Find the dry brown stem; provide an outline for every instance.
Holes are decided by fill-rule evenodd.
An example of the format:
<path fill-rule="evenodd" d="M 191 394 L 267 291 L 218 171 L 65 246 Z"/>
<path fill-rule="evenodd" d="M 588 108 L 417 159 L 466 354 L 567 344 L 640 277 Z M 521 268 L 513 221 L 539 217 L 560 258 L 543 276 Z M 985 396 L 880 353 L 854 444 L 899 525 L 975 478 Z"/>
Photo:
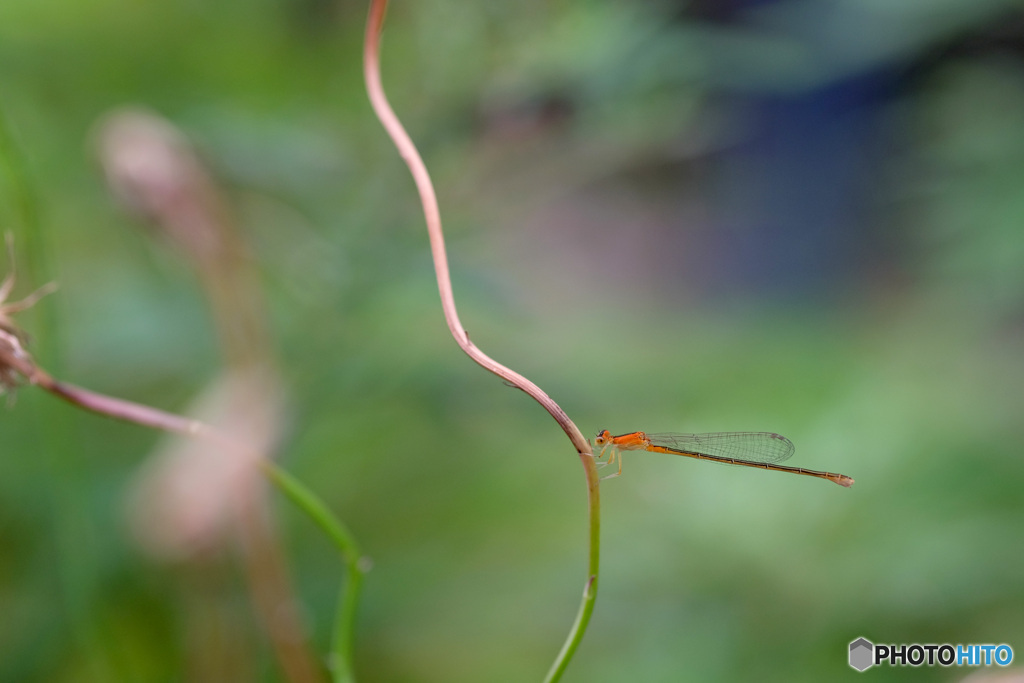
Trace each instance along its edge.
<path fill-rule="evenodd" d="M 426 221 L 443 311 L 449 328 L 460 348 L 482 367 L 533 397 L 560 425 L 576 449 L 585 473 L 588 493 L 589 548 L 588 573 L 577 618 L 563 646 L 545 679 L 546 683 L 553 683 L 561 677 L 583 637 L 595 604 L 598 584 L 600 521 L 599 480 L 591 446 L 560 406 L 536 385 L 521 375 L 492 359 L 471 342 L 458 317 L 452 289 L 437 198 L 426 167 L 415 146 L 389 104 L 381 84 L 379 57 L 380 38 L 388 0 L 371 0 L 364 45 L 364 76 L 369 97 L 375 112 L 409 168 L 418 189 Z"/>
<path fill-rule="evenodd" d="M 224 379 L 211 384 L 208 412 L 200 412 L 226 439 L 218 450 L 190 440 L 172 444 L 150 463 L 137 483 L 135 518 L 153 521 L 140 536 L 160 540 L 172 554 L 195 544 L 208 546 L 229 531 L 239 541 L 253 604 L 285 675 L 290 681 L 311 682 L 322 679 L 296 610 L 297 600 L 289 576 L 286 559 L 274 529 L 258 466 L 261 455 L 273 453 L 279 433 L 281 389 L 274 366 L 259 289 L 248 260 L 246 244 L 233 220 L 228 203 L 185 136 L 161 116 L 141 109 L 122 109 L 109 114 L 98 128 L 98 151 L 111 188 L 124 205 L 150 220 L 157 229 L 187 255 L 205 289 L 227 368 Z M 179 530 L 166 528 L 173 519 L 179 522 Z"/>
<path fill-rule="evenodd" d="M 437 197 L 425 165 L 417 149 L 388 102 L 380 78 L 379 51 L 380 38 L 388 0 L 371 0 L 370 10 L 364 46 L 364 74 L 368 95 L 375 112 L 408 166 L 418 189 L 427 226 L 442 306 L 448 327 L 459 346 L 479 365 L 530 395 L 547 410 L 563 429 L 579 453 L 591 457 L 591 446 L 560 406 L 535 384 L 523 376 L 492 359 L 471 342 L 459 319 L 453 295 Z"/>

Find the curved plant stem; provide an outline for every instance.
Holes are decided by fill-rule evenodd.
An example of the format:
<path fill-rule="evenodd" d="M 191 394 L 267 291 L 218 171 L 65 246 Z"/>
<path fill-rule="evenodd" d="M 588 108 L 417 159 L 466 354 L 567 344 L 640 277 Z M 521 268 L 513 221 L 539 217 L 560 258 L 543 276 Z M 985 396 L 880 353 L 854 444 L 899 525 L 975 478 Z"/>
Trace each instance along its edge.
<path fill-rule="evenodd" d="M 371 5 L 364 47 L 364 74 L 369 98 L 378 117 L 408 166 L 418 188 L 426 221 L 443 311 L 450 331 L 462 350 L 481 366 L 528 394 L 541 404 L 561 426 L 579 453 L 591 453 L 591 447 L 576 426 L 557 403 L 531 381 L 489 357 L 471 342 L 459 319 L 454 300 L 437 198 L 427 170 L 414 144 L 389 104 L 381 82 L 379 64 L 379 40 L 388 0 L 371 0 Z"/>
<path fill-rule="evenodd" d="M 585 469 L 588 491 L 590 533 L 588 574 L 581 608 L 568 639 L 548 675 L 547 681 L 557 681 L 566 667 L 582 638 L 594 606 L 598 579 L 599 541 L 599 481 L 590 444 L 559 405 L 530 380 L 492 359 L 471 342 L 458 317 L 451 284 L 437 197 L 425 165 L 414 144 L 389 104 L 381 82 L 379 58 L 380 39 L 388 0 L 371 0 L 364 45 L 364 75 L 369 99 L 377 116 L 409 168 L 418 189 L 427 226 L 442 306 L 449 329 L 462 350 L 481 366 L 532 397 L 558 422 L 574 446 Z"/>
<path fill-rule="evenodd" d="M 306 486 L 287 472 L 275 466 L 273 462 L 263 459 L 261 464 L 267 476 L 277 487 L 286 496 L 321 528 L 335 544 L 348 568 L 348 583 L 343 597 L 340 601 L 335 620 L 330 662 L 334 683 L 349 683 L 355 680 L 352 670 L 354 631 L 356 608 L 364 574 L 368 565 L 368 560 L 362 554 L 352 534 Z"/>
<path fill-rule="evenodd" d="M 245 248 L 224 211 L 218 211 L 220 201 L 216 189 L 201 169 L 185 164 L 178 165 L 193 172 L 193 177 L 175 179 L 193 195 L 158 216 L 157 222 L 187 235 L 206 234 L 204 245 L 219 244 L 222 248 L 195 260 L 212 307 L 228 365 L 245 369 L 257 365 L 273 367 L 260 299 L 246 266 Z M 247 510 L 239 529 L 253 601 L 287 678 L 294 681 L 321 681 L 322 675 L 299 621 L 277 607 L 298 602 L 288 578 L 286 563 L 269 519 L 254 509 Z M 86 410 L 152 428 L 205 439 L 237 451 L 239 447 L 229 437 L 207 424 L 128 401 L 106 396 L 56 380 L 21 349 L 18 334 L 8 335 L 13 324 L 6 315 L 16 310 L 0 301 L 0 354 L 0 391 L 6 378 L 15 381 L 10 369 L 51 393 Z M 348 583 L 340 596 L 330 660 L 335 681 L 355 681 L 351 665 L 356 605 L 367 560 L 361 557 L 352 535 L 306 487 L 268 460 L 253 454 L 266 476 L 328 534 L 339 550 L 348 567 Z M 29 279 L 38 281 L 45 269 L 45 235 L 41 228 L 39 204 L 29 181 L 28 167 L 0 110 L 0 179 L 9 182 L 29 247 Z M 53 307 L 45 306 L 41 336 L 45 359 L 56 362 Z M 18 304 L 18 311 L 29 308 L 41 291 Z M 57 497 L 67 507 L 67 495 Z M 220 241 L 208 239 L 212 230 Z M 62 433 L 51 428 L 46 435 Z M 134 190 L 144 192 L 145 183 Z M 182 211 L 181 205 L 195 210 Z"/>
<path fill-rule="evenodd" d="M 583 637 L 595 605 L 598 584 L 600 536 L 600 507 L 599 490 L 600 480 L 594 459 L 586 454 L 580 454 L 585 469 L 588 489 L 589 510 L 588 508 L 590 534 L 589 539 L 588 580 L 585 585 L 582 601 L 576 619 L 564 644 L 545 678 L 545 683 L 554 683 L 561 678 Z"/>
<path fill-rule="evenodd" d="M 355 681 L 352 666 L 355 615 L 362 581 L 369 562 L 362 554 L 351 532 L 309 488 L 270 460 L 262 457 L 258 461 L 265 475 L 274 485 L 327 534 L 341 555 L 348 568 L 348 582 L 338 608 L 330 657 L 333 679 L 337 683 L 351 683 Z M 208 424 L 144 405 L 108 396 L 58 381 L 26 358 L 9 357 L 3 359 L 32 383 L 76 406 L 102 415 L 148 427 L 174 433 L 207 439 L 216 444 L 233 447 L 230 439 Z"/>

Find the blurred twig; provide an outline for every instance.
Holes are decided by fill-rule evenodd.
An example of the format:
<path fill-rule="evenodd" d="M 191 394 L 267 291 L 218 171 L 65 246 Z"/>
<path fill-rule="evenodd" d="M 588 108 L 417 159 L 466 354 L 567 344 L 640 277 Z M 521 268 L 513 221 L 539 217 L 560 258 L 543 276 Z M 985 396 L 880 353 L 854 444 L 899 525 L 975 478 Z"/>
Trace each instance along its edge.
<path fill-rule="evenodd" d="M 381 82 L 379 60 L 379 46 L 388 0 L 371 0 L 364 45 L 364 75 L 369 98 L 375 112 L 410 170 L 418 189 L 427 226 L 443 311 L 449 328 L 456 341 L 466 354 L 484 368 L 528 394 L 544 407 L 563 429 L 577 451 L 585 471 L 588 494 L 590 528 L 588 574 L 580 609 L 569 636 L 547 676 L 546 681 L 557 681 L 563 673 L 582 638 L 593 609 L 597 591 L 599 562 L 599 480 L 590 444 L 560 406 L 534 383 L 489 357 L 471 342 L 458 317 L 452 289 L 437 198 L 426 167 L 415 146 L 388 102 Z"/>
<path fill-rule="evenodd" d="M 0 330 L 0 377 L 5 378 L 4 387 L 13 391 L 13 383 L 17 376 L 76 406 L 92 412 L 143 426 L 202 439 L 221 449 L 238 449 L 238 444 L 232 438 L 206 423 L 133 402 L 108 396 L 59 381 L 37 365 L 32 358 L 21 346 L 16 335 Z M 352 636 L 355 608 L 368 560 L 363 557 L 351 533 L 310 489 L 268 459 L 259 456 L 256 460 L 267 477 L 280 491 L 302 510 L 327 534 L 346 562 L 349 580 L 339 610 L 339 627 L 334 639 L 334 669 L 344 673 L 334 675 L 337 681 L 351 681 Z"/>
<path fill-rule="evenodd" d="M 170 239 L 187 252 L 205 287 L 229 369 L 225 405 L 220 406 L 237 423 L 240 408 L 255 409 L 255 422 L 232 429 L 219 424 L 190 419 L 60 382 L 40 367 L 24 347 L 25 336 L 10 316 L 31 306 L 46 289 L 15 303 L 5 303 L 14 286 L 14 264 L 0 287 L 0 393 L 11 392 L 24 380 L 84 409 L 148 427 L 197 438 L 227 456 L 221 460 L 233 462 L 227 472 L 242 489 L 213 493 L 225 501 L 235 522 L 255 606 L 287 679 L 299 683 L 321 680 L 322 670 L 306 639 L 282 552 L 260 487 L 250 486 L 245 470 L 258 466 L 275 485 L 327 532 L 348 564 L 348 580 L 340 597 L 331 663 L 337 681 L 351 681 L 355 607 L 368 561 L 362 557 L 352 535 L 306 487 L 265 458 L 276 435 L 278 386 L 261 298 L 243 242 L 231 222 L 227 206 L 183 136 L 159 118 L 145 112 L 125 111 L 108 118 L 102 132 L 105 170 L 122 200 L 154 221 Z M 23 169 L 5 154 L 13 183 L 23 181 Z M 24 222 L 38 222 L 31 203 L 21 207 Z M 11 145 L 5 130 L 0 129 L 0 152 Z M 206 477 L 212 486 L 218 486 L 217 477 Z M 183 461 L 181 450 L 171 457 Z"/>
<path fill-rule="evenodd" d="M 108 681 L 114 669 L 91 604 L 95 583 L 95 567 L 88 554 L 81 552 L 78 546 L 84 522 L 81 512 L 85 499 L 80 482 L 85 474 L 79 461 L 68 462 L 60 457 L 64 446 L 74 440 L 74 419 L 63 414 L 47 417 L 35 412 L 28 420 L 44 455 L 36 464 L 45 470 L 47 503 L 45 509 L 53 530 L 55 556 L 47 563 L 53 565 L 59 581 L 61 603 L 65 612 L 58 620 L 68 625 L 79 654 L 85 662 L 80 671 L 84 680 Z M 0 104 L 0 173 L 14 209 L 13 233 L 18 234 L 25 247 L 25 280 L 35 287 L 52 280 L 52 249 L 43 225 L 40 195 L 26 157 L 18 143 L 17 125 L 6 117 L 4 97 Z M 47 301 L 33 309 L 34 317 L 33 326 L 38 340 L 35 346 L 36 354 L 50 367 L 60 371 L 63 361 L 60 329 L 55 306 Z M 12 278 L 14 271 L 13 256 L 10 263 Z"/>
<path fill-rule="evenodd" d="M 171 124 L 155 114 L 139 110 L 121 110 L 108 116 L 99 130 L 100 153 L 110 186 L 126 206 L 154 222 L 162 234 L 188 255 L 203 285 L 230 373 L 242 377 L 241 388 L 234 396 L 260 416 L 255 427 L 265 441 L 254 450 L 266 453 L 275 439 L 281 410 L 274 397 L 281 393 L 262 295 L 246 244 L 232 217 L 229 204 L 185 138 Z M 263 496 L 253 490 L 239 499 L 246 508 L 238 517 L 240 536 L 255 603 L 284 667 L 305 680 L 312 669 L 307 653 L 299 645 L 305 641 L 294 603 L 285 556 L 276 538 Z M 352 537 L 299 482 L 269 469 L 263 465 L 270 478 L 310 515 L 330 533 L 348 559 L 349 579 L 339 600 L 336 635 L 332 643 L 331 668 L 337 681 L 353 681 L 352 646 L 356 601 L 362 578 L 361 556 Z M 243 434 L 254 431 L 242 426 Z M 251 401 L 246 396 L 265 398 Z"/>
<path fill-rule="evenodd" d="M 247 258 L 245 243 L 234 223 L 227 203 L 185 136 L 161 116 L 143 110 L 123 109 L 107 115 L 98 129 L 99 154 L 109 185 L 126 207 L 148 219 L 161 235 L 185 253 L 200 277 L 219 336 L 226 369 L 226 381 L 216 383 L 207 406 L 212 421 L 244 447 L 228 449 L 218 465 L 187 443 L 173 445 L 147 469 L 138 486 L 146 492 L 138 496 L 140 517 L 154 516 L 152 508 L 164 505 L 169 513 L 184 519 L 183 508 L 189 507 L 176 492 L 175 482 L 184 476 L 205 483 L 207 502 L 216 488 L 222 503 L 207 503 L 197 514 L 190 515 L 191 524 L 180 523 L 181 537 L 166 536 L 166 549 L 186 547 L 189 533 L 206 541 L 217 536 L 223 518 L 230 518 L 237 535 L 254 608 L 288 680 L 316 682 L 321 676 L 296 609 L 298 603 L 289 575 L 285 554 L 275 532 L 264 490 L 247 475 L 253 465 L 246 453 L 271 454 L 279 433 L 281 390 L 271 352 L 260 293 Z M 153 537 L 163 525 L 155 522 L 141 537 Z"/>

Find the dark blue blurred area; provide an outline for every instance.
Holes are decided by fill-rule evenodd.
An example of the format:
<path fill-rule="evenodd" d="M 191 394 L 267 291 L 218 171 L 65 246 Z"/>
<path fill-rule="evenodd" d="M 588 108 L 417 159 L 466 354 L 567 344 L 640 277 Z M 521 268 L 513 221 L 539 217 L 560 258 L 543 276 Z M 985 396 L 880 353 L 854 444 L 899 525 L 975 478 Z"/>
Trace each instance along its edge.
<path fill-rule="evenodd" d="M 880 253 L 873 226 L 874 202 L 881 188 L 879 172 L 887 152 L 883 110 L 893 93 L 894 79 L 890 72 L 877 72 L 844 79 L 802 93 L 729 93 L 727 107 L 743 112 L 745 139 L 714 155 L 706 167 L 710 172 L 709 182 L 719 217 L 713 231 L 722 239 L 714 256 L 722 265 L 723 285 L 729 289 L 750 290 L 777 296 L 821 297 L 849 287 L 851 281 L 870 273 L 869 259 L 887 259 L 888 255 Z"/>
<path fill-rule="evenodd" d="M 974 58 L 1010 44 L 1024 45 L 1021 14 L 999 13 L 999 2 L 964 16 L 966 32 L 937 31 L 913 45 L 914 32 L 908 31 L 905 45 L 876 46 L 873 32 L 887 33 L 891 27 L 870 24 L 869 10 L 852 3 L 805 2 L 800 0 L 736 0 L 725 3 L 686 3 L 679 16 L 682 23 L 695 19 L 712 23 L 716 35 L 707 44 L 723 46 L 725 64 L 741 64 L 740 70 L 767 73 L 765 80 L 736 82 L 735 75 L 718 69 L 712 54 L 710 96 L 740 119 L 734 140 L 714 152 L 702 167 L 715 209 L 713 232 L 718 239 L 708 252 L 693 254 L 690 261 L 710 259 L 713 265 L 691 262 L 691 267 L 711 279 L 718 294 L 733 295 L 746 291 L 772 297 L 825 298 L 846 293 L 856 282 L 900 264 L 883 234 L 886 224 L 883 202 L 889 200 L 885 162 L 905 150 L 906 141 L 895 136 L 890 120 L 896 102 L 914 96 L 924 71 L 941 68 L 941 57 L 952 60 L 964 54 L 954 46 L 975 45 Z M 741 39 L 744 34 L 793 38 L 809 51 L 805 58 L 821 57 L 820 72 L 805 81 L 798 74 L 746 61 L 757 60 L 758 54 L 729 49 L 724 33 Z M 829 44 L 828 30 L 846 21 L 868 31 L 847 34 L 845 48 Z M 875 20 L 885 20 L 884 11 Z"/>

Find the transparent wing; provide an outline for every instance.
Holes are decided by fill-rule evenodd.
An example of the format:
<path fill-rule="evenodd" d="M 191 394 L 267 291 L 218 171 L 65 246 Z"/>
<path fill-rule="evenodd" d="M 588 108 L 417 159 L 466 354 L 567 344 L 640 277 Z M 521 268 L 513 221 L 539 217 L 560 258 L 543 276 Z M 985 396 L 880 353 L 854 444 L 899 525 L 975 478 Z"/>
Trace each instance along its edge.
<path fill-rule="evenodd" d="M 766 432 L 719 432 L 717 433 L 691 434 L 674 433 L 646 434 L 652 445 L 721 458 L 730 458 L 761 463 L 779 463 L 791 457 L 795 450 L 793 443 L 788 439 L 778 434 Z"/>

